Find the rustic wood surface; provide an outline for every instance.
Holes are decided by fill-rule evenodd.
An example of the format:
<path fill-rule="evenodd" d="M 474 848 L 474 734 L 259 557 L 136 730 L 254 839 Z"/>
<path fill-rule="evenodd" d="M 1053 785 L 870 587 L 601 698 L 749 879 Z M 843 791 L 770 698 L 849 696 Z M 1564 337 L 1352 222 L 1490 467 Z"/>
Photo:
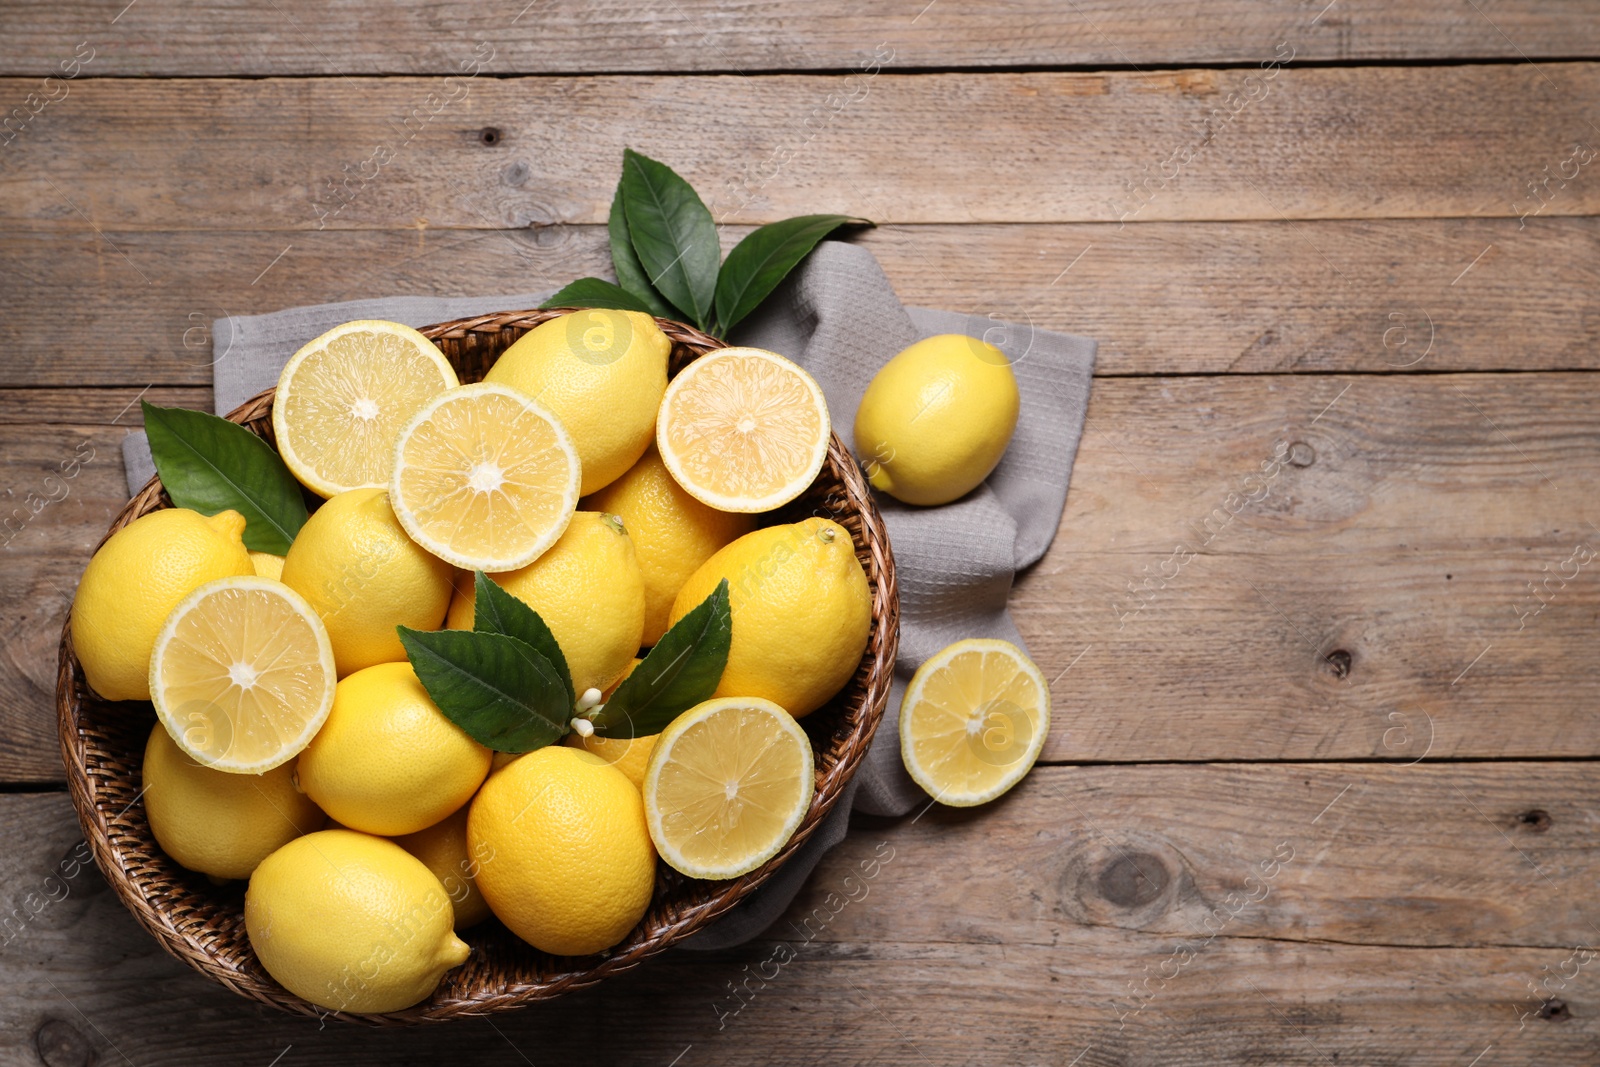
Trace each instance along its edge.
<path fill-rule="evenodd" d="M 1585 0 L 1241 0 L 1153 5 L 1121 0 L 750 3 L 523 0 L 500 6 L 221 0 L 11 0 L 0 9 L 0 333 L 0 827 L 0 1064 L 621 1063 L 1185 1065 L 1218 1064 L 1594 1064 L 1600 1054 L 1599 936 L 1600 686 L 1593 668 L 1600 579 L 1573 561 L 1600 548 L 1599 188 L 1590 162 L 1600 141 L 1600 23 Z M 52 709 L 56 639 L 87 554 L 127 496 L 119 449 L 145 399 L 209 409 L 213 318 L 403 291 L 455 295 L 538 290 L 607 268 L 603 217 L 624 144 L 667 160 L 702 188 L 732 244 L 757 222 L 836 209 L 880 222 L 862 235 L 905 301 L 1097 337 L 1102 348 L 1087 424 L 1055 545 L 1015 586 L 1011 607 L 1058 707 L 1043 763 L 1013 794 L 983 809 L 862 818 L 767 937 L 735 951 L 675 954 L 596 990 L 536 1009 L 417 1032 L 376 1033 L 279 1017 L 211 986 L 160 952 L 86 866 L 62 780 Z M 375 178 L 344 182 L 381 143 L 400 149 Z"/>

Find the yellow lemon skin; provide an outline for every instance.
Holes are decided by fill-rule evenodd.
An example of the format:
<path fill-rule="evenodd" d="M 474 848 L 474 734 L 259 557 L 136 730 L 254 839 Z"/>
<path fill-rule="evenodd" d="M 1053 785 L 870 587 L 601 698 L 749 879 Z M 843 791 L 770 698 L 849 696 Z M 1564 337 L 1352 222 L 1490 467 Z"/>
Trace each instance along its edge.
<path fill-rule="evenodd" d="M 236 511 L 226 510 L 208 518 L 190 509 L 168 508 L 144 515 L 110 537 L 90 559 L 77 590 L 71 611 L 71 630 L 74 647 L 90 688 L 107 700 L 150 700 L 149 664 L 159 632 L 172 610 L 198 587 L 214 579 L 255 573 L 242 539 L 246 520 Z"/>
<path fill-rule="evenodd" d="M 161 848 L 182 866 L 218 879 L 247 879 L 258 864 L 279 847 L 302 834 L 321 829 L 325 817 L 319 808 L 295 787 L 293 761 L 259 775 L 228 773 L 201 766 L 175 744 L 163 725 L 156 724 L 147 743 L 143 765 L 142 797 L 151 830 Z"/>
<path fill-rule="evenodd" d="M 334 652 L 337 670 L 341 677 L 378 663 L 402 661 L 407 657 L 396 630 L 398 624 L 425 631 L 439 629 L 450 601 L 453 567 L 411 541 L 391 508 L 386 489 L 351 489 L 329 499 L 311 516 L 294 540 L 282 566 L 281 580 L 305 598 L 324 621 Z"/>
<path fill-rule="evenodd" d="M 563 744 L 592 753 L 618 769 L 637 787 L 641 787 L 658 734 L 632 738 L 607 738 L 595 734 L 586 738 L 573 731 L 563 739 Z M 620 684 L 642 661 L 636 657 L 622 677 L 602 692 L 602 702 L 608 700 Z M 518 756 L 507 753 L 495 753 L 495 771 Z"/>
<path fill-rule="evenodd" d="M 281 580 L 284 561 L 284 557 L 264 552 L 250 551 L 249 554 L 255 573 L 258 577 L 264 577 Z"/>
<path fill-rule="evenodd" d="M 449 720 L 432 701 L 408 662 L 377 664 L 340 680 L 328 719 L 299 758 L 300 787 L 331 817 L 351 829 L 388 836 L 409 834 L 430 827 L 466 804 L 488 773 L 492 753 Z"/>
<path fill-rule="evenodd" d="M 797 719 L 817 709 L 846 684 L 860 663 L 871 627 L 870 590 L 847 530 L 830 520 L 814 517 L 798 523 L 765 528 L 743 536 L 717 552 L 688 579 L 675 600 L 670 619 L 675 622 L 709 596 L 723 578 L 729 582 L 732 633 L 727 663 L 714 697 L 759 697 L 773 701 Z"/>
<path fill-rule="evenodd" d="M 667 362 L 672 344 L 650 316 L 632 311 L 589 309 L 554 318 L 528 332 L 505 351 L 486 375 L 484 380 L 514 387 L 547 407 L 560 420 L 577 446 L 582 474 L 580 493 L 593 493 L 622 475 L 638 460 L 654 437 L 656 417 L 667 384 Z"/>
<path fill-rule="evenodd" d="M 717 550 L 755 528 L 755 516 L 719 511 L 695 499 L 672 477 L 654 445 L 632 468 L 598 493 L 579 504 L 582 508 L 619 515 L 633 540 L 645 590 L 645 623 L 640 645 L 653 646 L 665 632 L 673 601 L 686 579 Z"/>
<path fill-rule="evenodd" d="M 439 881 L 449 896 L 454 909 L 454 928 L 459 931 L 472 926 L 489 916 L 490 910 L 476 884 L 478 865 L 469 852 L 467 833 L 468 808 L 464 806 L 455 813 L 431 827 L 415 833 L 394 838 L 395 842 L 426 865 Z"/>
<path fill-rule="evenodd" d="M 625 526 L 615 517 L 595 512 L 576 511 L 566 531 L 542 556 L 524 568 L 488 576 L 539 614 L 558 641 L 578 695 L 590 687 L 603 690 L 621 678 L 640 647 L 645 613 L 644 584 L 633 543 Z M 472 629 L 475 609 L 473 574 L 462 572 L 446 619 L 449 629 Z"/>
<path fill-rule="evenodd" d="M 1009 361 L 999 348 L 977 339 L 954 334 L 931 337 L 913 344 L 890 360 L 872 380 L 858 407 L 854 431 L 856 450 L 873 486 L 903 502 L 916 505 L 940 505 L 959 499 L 980 484 L 997 465 L 1013 436 L 1020 408 L 1020 396 Z"/>
<path fill-rule="evenodd" d="M 329 1010 L 357 1012 L 395 1012 L 428 998 L 448 970 L 466 961 L 470 947 L 454 935 L 452 903 L 440 883 L 422 862 L 391 841 L 350 830 L 334 828 L 297 838 L 266 857 L 251 876 L 244 907 L 247 936 L 258 958 L 273 978 L 297 996 Z"/>
<path fill-rule="evenodd" d="M 479 861 L 478 885 L 496 916 L 515 934 L 538 949 L 557 955 L 578 956 L 599 952 L 620 942 L 644 915 L 652 897 L 656 860 L 639 791 L 624 774 L 593 754 L 558 745 L 528 753 L 492 776 L 472 803 L 468 820 L 469 849 Z"/>

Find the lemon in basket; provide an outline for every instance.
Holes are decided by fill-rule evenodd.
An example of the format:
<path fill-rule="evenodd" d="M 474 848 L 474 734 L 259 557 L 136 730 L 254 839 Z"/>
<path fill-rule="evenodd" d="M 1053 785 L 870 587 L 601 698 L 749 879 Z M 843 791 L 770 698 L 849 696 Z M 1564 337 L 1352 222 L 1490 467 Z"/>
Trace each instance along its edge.
<path fill-rule="evenodd" d="M 456 374 L 439 349 L 417 330 L 399 323 L 360 319 L 340 325 L 304 345 L 289 360 L 280 375 L 272 410 L 273 429 L 280 455 L 296 478 L 324 498 L 355 488 L 387 487 L 392 471 L 394 443 L 400 430 L 430 397 L 459 384 Z"/>
<path fill-rule="evenodd" d="M 615 480 L 639 459 L 653 438 L 658 407 L 667 384 L 667 364 L 672 344 L 650 316 L 634 311 L 594 308 L 559 316 L 535 327 L 510 346 L 485 375 L 485 381 L 514 387 L 552 412 L 573 437 L 581 463 L 583 493 L 593 492 Z"/>
<path fill-rule="evenodd" d="M 480 861 L 476 883 L 496 916 L 517 936 L 547 953 L 576 956 L 599 952 L 620 942 L 642 918 L 650 902 L 655 882 L 655 856 L 639 792 L 623 774 L 596 755 L 556 744 L 521 756 L 491 776 L 473 801 L 467 822 L 470 853 Z"/>
<path fill-rule="evenodd" d="M 399 434 L 390 489 L 391 504 L 409 536 L 436 556 L 466 570 L 509 571 L 528 565 L 554 543 L 566 528 L 578 503 L 580 476 L 578 453 L 565 428 L 548 409 L 509 386 L 483 382 L 447 391 L 427 402 Z"/>
<path fill-rule="evenodd" d="M 1042 749 L 1050 724 L 1050 689 L 1036 665 L 1011 642 L 989 639 L 959 640 L 934 655 L 918 669 L 908 687 L 901 707 L 899 723 L 902 758 L 911 777 L 938 802 L 954 806 L 971 806 L 987 802 L 1009 790 L 1028 773 Z"/>
<path fill-rule="evenodd" d="M 771 701 L 752 698 L 725 698 L 706 701 L 675 719 L 657 738 L 642 788 L 651 838 L 664 861 L 691 878 L 728 879 L 750 872 L 772 858 L 793 836 L 810 804 L 814 791 L 814 762 L 810 740 L 794 718 Z"/>
<path fill-rule="evenodd" d="M 667 470 L 689 494 L 712 508 L 733 512 L 765 512 L 797 498 L 816 478 L 826 457 L 830 434 L 829 412 L 821 388 L 806 371 L 780 355 L 756 348 L 726 348 L 702 355 L 676 376 L 666 390 L 657 420 L 656 441 Z"/>
<path fill-rule="evenodd" d="M 193 590 L 207 581 L 228 576 L 253 574 L 252 562 L 242 540 L 245 517 L 229 509 L 209 517 L 185 508 L 166 508 L 143 515 L 109 537 L 93 556 L 83 574 L 71 608 L 71 638 L 89 687 L 107 700 L 150 700 L 149 662 L 158 636 L 171 611 Z"/>
<path fill-rule="evenodd" d="M 251 875 L 243 913 L 251 947 L 269 974 L 292 993 L 326 1009 L 357 1012 L 383 1012 L 404 1009 L 430 996 L 448 970 L 466 961 L 471 949 L 453 933 L 454 911 L 445 889 L 425 864 L 392 841 L 346 829 L 332 829 L 297 838 L 270 854 Z"/>
<path fill-rule="evenodd" d="M 148 667 L 149 687 L 158 717 L 180 749 L 203 766 L 227 772 L 259 774 L 285 763 L 304 749 L 326 720 L 334 700 L 336 677 L 332 648 L 322 621 L 303 598 L 281 582 L 252 575 L 221 578 L 200 586 L 171 611 L 158 637 Z"/>

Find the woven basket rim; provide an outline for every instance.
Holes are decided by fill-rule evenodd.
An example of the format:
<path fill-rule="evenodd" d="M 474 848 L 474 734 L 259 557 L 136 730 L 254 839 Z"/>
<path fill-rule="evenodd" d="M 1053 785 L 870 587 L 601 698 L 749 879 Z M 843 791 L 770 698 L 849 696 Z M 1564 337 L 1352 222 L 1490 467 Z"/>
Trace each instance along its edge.
<path fill-rule="evenodd" d="M 495 973 L 467 995 L 449 996 L 450 974 L 431 997 L 405 1010 L 383 1013 L 328 1012 L 288 992 L 267 976 L 245 942 L 241 951 L 242 923 L 223 890 L 197 890 L 192 877 L 171 877 L 176 867 L 153 843 L 136 786 L 140 752 L 120 754 L 136 770 L 112 775 L 106 765 L 119 755 L 101 751 L 107 730 L 129 728 L 106 724 L 105 714 L 128 706 L 99 700 L 86 687 L 71 642 L 70 611 L 61 634 L 57 691 L 58 730 L 70 795 L 99 869 L 124 905 L 169 953 L 242 996 L 294 1013 L 379 1025 L 405 1025 L 493 1013 L 585 988 L 630 969 L 711 922 L 767 881 L 807 841 L 836 804 L 858 768 L 882 718 L 892 680 L 898 637 L 898 599 L 893 558 L 884 524 L 858 466 L 837 434 L 832 434 L 825 466 L 810 494 L 826 486 L 829 515 L 850 528 L 872 592 L 872 627 L 862 664 L 839 698 L 813 716 L 836 715 L 839 719 L 817 753 L 817 791 L 798 831 L 778 854 L 756 871 L 721 883 L 669 877 L 676 890 L 657 877 L 656 897 L 644 921 L 617 947 L 600 956 L 558 960 L 519 946 L 519 958 L 533 959 L 549 974 Z M 463 372 L 489 366 L 509 342 L 540 323 L 581 307 L 495 312 L 442 322 L 421 328 Z M 725 344 L 683 323 L 657 318 L 656 322 L 673 342 L 673 369 Z M 141 515 L 171 505 L 155 476 L 120 511 L 99 543 Z M 226 416 L 271 441 L 270 413 L 274 389 L 269 388 L 244 402 Z M 463 932 L 477 957 L 485 937 L 482 924 Z"/>

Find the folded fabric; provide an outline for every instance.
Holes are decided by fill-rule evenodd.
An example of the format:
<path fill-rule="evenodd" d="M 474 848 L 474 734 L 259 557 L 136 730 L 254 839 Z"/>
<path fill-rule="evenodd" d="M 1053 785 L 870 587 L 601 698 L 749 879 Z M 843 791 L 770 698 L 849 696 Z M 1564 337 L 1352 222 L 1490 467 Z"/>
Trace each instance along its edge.
<path fill-rule="evenodd" d="M 1022 398 L 1018 425 L 1009 449 L 986 483 L 955 503 L 928 509 L 904 505 L 879 495 L 894 555 L 901 600 L 901 634 L 894 689 L 874 743 L 836 808 L 800 850 L 770 880 L 717 922 L 682 944 L 686 949 L 709 950 L 735 946 L 760 934 L 783 913 L 823 855 L 845 838 L 851 810 L 897 816 L 932 801 L 907 775 L 899 754 L 898 711 L 906 684 L 923 661 L 954 640 L 991 636 L 1023 644 L 1005 608 L 1014 574 L 1043 556 L 1059 523 L 1088 402 L 1096 345 L 1089 339 L 971 315 L 902 306 L 873 255 L 860 246 L 831 241 L 822 243 L 736 333 L 733 342 L 777 351 L 804 366 L 824 389 L 835 431 L 850 444 L 855 411 L 867 384 L 887 360 L 921 337 L 950 332 L 982 337 L 1001 348 L 1011 360 Z M 417 326 L 488 312 L 536 307 L 542 294 L 476 298 L 390 298 L 297 308 L 265 315 L 219 319 L 214 328 L 216 411 L 223 414 L 275 382 L 284 363 L 303 342 L 351 318 L 382 318 Z M 131 434 L 123 446 L 131 494 L 154 473 L 143 434 Z"/>

